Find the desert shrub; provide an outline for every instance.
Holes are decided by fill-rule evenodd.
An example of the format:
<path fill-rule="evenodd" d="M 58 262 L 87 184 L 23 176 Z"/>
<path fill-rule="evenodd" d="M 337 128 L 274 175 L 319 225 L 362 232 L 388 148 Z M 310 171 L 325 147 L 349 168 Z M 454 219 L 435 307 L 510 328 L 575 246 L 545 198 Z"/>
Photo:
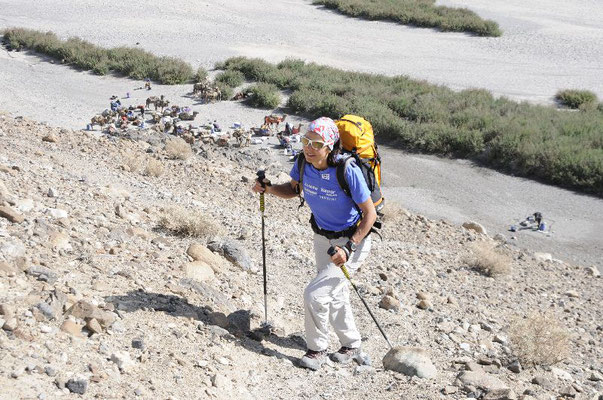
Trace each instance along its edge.
<path fill-rule="evenodd" d="M 157 177 L 161 176 L 164 172 L 164 166 L 162 162 L 161 161 L 151 157 L 149 157 L 144 171 L 144 175 L 150 176 Z"/>
<path fill-rule="evenodd" d="M 555 364 L 562 361 L 568 357 L 569 353 L 569 331 L 563 326 L 559 322 L 552 314 L 535 312 L 529 315 L 525 318 L 515 318 L 511 323 L 509 331 L 509 337 L 511 346 L 514 353 L 524 366 L 547 366 Z"/>
<path fill-rule="evenodd" d="M 212 236 L 222 234 L 223 228 L 216 221 L 199 211 L 186 209 L 178 206 L 165 208 L 159 221 L 159 227 L 175 235 L 192 237 L 205 238 Z"/>
<path fill-rule="evenodd" d="M 313 0 L 313 4 L 320 5 L 336 10 L 348 16 L 373 20 L 388 20 L 397 22 L 401 24 L 435 28 L 445 31 L 468 32 L 481 36 L 500 36 L 502 33 L 497 23 L 490 20 L 483 20 L 475 13 L 465 8 L 452 8 L 444 6 L 435 6 L 435 0 L 375 0 L 371 1 L 359 0 Z"/>
<path fill-rule="evenodd" d="M 598 100 L 596 94 L 590 91 L 585 90 L 581 90 L 565 89 L 567 90 L 562 90 L 556 93 L 555 98 L 559 103 L 569 108 L 578 109 L 582 107 L 588 106 L 592 106 L 592 108 L 596 108 Z"/>
<path fill-rule="evenodd" d="M 242 72 L 235 70 L 227 70 L 217 75 L 215 79 L 216 82 L 220 82 L 232 88 L 239 86 L 244 82 L 245 77 Z"/>
<path fill-rule="evenodd" d="M 216 81 L 215 86 L 219 88 L 221 93 L 221 99 L 224 100 L 229 100 L 233 97 L 234 93 L 234 89 L 228 85 L 222 82 L 217 82 Z"/>
<path fill-rule="evenodd" d="M 123 157 L 123 165 L 122 163 L 124 169 L 130 172 L 136 173 L 140 172 L 143 168 L 144 160 L 144 155 L 139 154 L 132 152 L 126 152 Z"/>
<path fill-rule="evenodd" d="M 485 275 L 493 277 L 497 277 L 507 275 L 511 272 L 511 265 L 512 259 L 506 255 L 497 250 L 494 245 L 483 242 L 477 242 L 472 249 L 472 255 L 466 259 L 466 263 L 471 267 Z"/>
<path fill-rule="evenodd" d="M 204 81 L 208 76 L 208 73 L 206 69 L 202 67 L 199 67 L 195 73 L 194 78 L 194 82 L 197 83 Z"/>
<path fill-rule="evenodd" d="M 168 139 L 165 145 L 165 150 L 169 158 L 176 159 L 185 160 L 192 156 L 192 150 L 189 144 L 181 138 L 176 137 L 174 138 Z"/>
<path fill-rule="evenodd" d="M 272 109 L 277 107 L 280 103 L 280 95 L 278 90 L 276 86 L 272 84 L 261 83 L 251 86 L 248 90 L 252 93 L 248 101 L 252 106 L 261 108 Z"/>
<path fill-rule="evenodd" d="M 52 57 L 64 63 L 83 70 L 91 70 L 96 73 L 104 75 L 111 71 L 117 72 L 134 79 L 141 79 L 148 78 L 166 84 L 176 84 L 188 82 L 193 76 L 192 67 L 184 61 L 170 57 L 158 57 L 149 52 L 137 48 L 127 47 L 120 47 L 109 49 L 103 48 L 78 38 L 60 39 L 53 33 L 44 33 L 39 31 L 17 28 L 5 30 L 3 36 L 9 48 L 16 50 L 29 49 Z"/>
<path fill-rule="evenodd" d="M 292 91 L 287 104 L 293 112 L 315 118 L 323 115 L 335 118 L 347 113 L 355 113 L 371 121 L 378 139 L 386 139 L 407 149 L 439 154 L 446 154 L 477 159 L 485 164 L 517 175 L 531 177 L 547 182 L 588 192 L 603 195 L 603 137 L 599 127 L 603 125 L 603 106 L 586 108 L 580 113 L 562 112 L 554 108 L 515 102 L 504 98 L 494 98 L 490 92 L 482 89 L 471 89 L 455 92 L 447 88 L 401 76 L 391 77 L 344 71 L 299 60 L 288 59 L 276 65 L 269 64 L 262 60 L 238 57 L 225 60 L 220 66 L 227 70 L 240 71 L 248 80 L 275 85 L 280 89 Z"/>

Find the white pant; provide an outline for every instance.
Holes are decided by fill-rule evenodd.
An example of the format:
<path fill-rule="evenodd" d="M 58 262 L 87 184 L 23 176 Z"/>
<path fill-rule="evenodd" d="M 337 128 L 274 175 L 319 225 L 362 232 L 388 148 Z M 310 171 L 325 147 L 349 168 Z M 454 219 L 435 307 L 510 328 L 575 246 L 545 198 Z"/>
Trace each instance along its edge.
<path fill-rule="evenodd" d="M 336 333 L 342 346 L 353 348 L 360 347 L 361 337 L 356 327 L 354 320 L 350 303 L 350 293 L 349 284 L 340 268 L 333 263 L 327 252 L 330 246 L 336 245 L 342 247 L 348 241 L 347 237 L 331 240 L 319 235 L 314 234 L 314 246 L 317 270 L 317 276 L 310 281 L 304 292 L 306 342 L 309 350 L 322 351 L 328 349 L 328 325 L 330 321 Z M 369 254 L 371 246 L 370 235 L 358 245 L 350 260 L 345 264 L 350 276 L 354 273 Z"/>

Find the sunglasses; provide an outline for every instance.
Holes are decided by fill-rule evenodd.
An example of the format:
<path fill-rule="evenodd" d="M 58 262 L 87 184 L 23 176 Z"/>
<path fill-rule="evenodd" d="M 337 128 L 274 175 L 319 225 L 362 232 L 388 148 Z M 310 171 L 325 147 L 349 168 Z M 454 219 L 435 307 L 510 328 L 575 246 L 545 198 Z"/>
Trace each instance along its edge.
<path fill-rule="evenodd" d="M 305 146 L 309 146 L 316 150 L 318 150 L 324 147 L 325 143 L 322 141 L 316 140 L 312 140 L 304 136 L 304 137 L 301 138 L 301 143 Z"/>

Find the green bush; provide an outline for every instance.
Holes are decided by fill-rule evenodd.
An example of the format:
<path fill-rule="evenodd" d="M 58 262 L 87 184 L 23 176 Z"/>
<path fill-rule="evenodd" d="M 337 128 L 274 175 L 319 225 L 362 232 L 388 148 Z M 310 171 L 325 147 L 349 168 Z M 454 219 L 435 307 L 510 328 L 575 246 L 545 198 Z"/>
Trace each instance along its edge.
<path fill-rule="evenodd" d="M 170 57 L 158 57 L 149 52 L 137 48 L 123 47 L 108 49 L 103 48 L 78 38 L 71 38 L 64 41 L 59 39 L 55 34 L 20 28 L 4 30 L 3 36 L 8 48 L 14 50 L 27 49 L 50 56 L 64 63 L 83 70 L 91 70 L 95 73 L 102 75 L 115 71 L 134 79 L 143 79 L 148 78 L 166 84 L 178 84 L 190 81 L 193 76 L 193 71 L 191 66 L 183 61 Z"/>
<path fill-rule="evenodd" d="M 220 89 L 221 95 L 221 99 L 224 100 L 229 100 L 233 98 L 234 92 L 233 88 L 222 82 L 216 82 L 215 85 Z"/>
<path fill-rule="evenodd" d="M 208 76 L 208 73 L 206 69 L 202 67 L 199 67 L 196 72 L 193 79 L 195 83 L 203 82 Z"/>
<path fill-rule="evenodd" d="M 249 104 L 255 107 L 269 109 L 277 108 L 280 103 L 280 95 L 277 87 L 272 84 L 260 83 L 250 87 L 249 90 L 251 93 L 249 100 Z"/>
<path fill-rule="evenodd" d="M 581 90 L 565 89 L 567 90 L 562 90 L 556 93 L 555 98 L 559 103 L 570 108 L 575 109 L 579 109 L 582 107 L 586 107 L 591 106 L 596 109 L 598 100 L 596 94 L 590 91 L 585 90 Z"/>
<path fill-rule="evenodd" d="M 501 36 L 502 32 L 496 22 L 482 19 L 475 13 L 465 8 L 453 8 L 442 6 L 435 6 L 435 0 L 373 0 L 369 1 L 363 0 L 313 0 L 313 4 L 320 5 L 336 10 L 348 16 L 373 20 L 390 20 L 406 25 L 436 28 L 444 31 L 467 32 L 482 36 L 489 36 L 496 37 Z"/>
<path fill-rule="evenodd" d="M 228 71 L 239 71 L 248 79 L 272 85 L 270 91 L 276 93 L 277 88 L 292 91 L 287 103 L 293 113 L 315 118 L 321 116 L 337 118 L 346 113 L 355 113 L 370 120 L 380 141 L 386 139 L 392 143 L 413 150 L 478 159 L 490 166 L 523 176 L 533 177 L 547 182 L 603 195 L 603 136 L 600 128 L 603 124 L 603 110 L 595 105 L 578 113 L 563 112 L 554 108 L 515 102 L 504 98 L 494 98 L 490 92 L 480 89 L 471 89 L 455 92 L 447 88 L 402 76 L 390 77 L 344 71 L 298 60 L 286 60 L 274 66 L 262 60 L 238 57 L 223 61 L 222 66 Z M 253 104 L 263 107 L 276 107 L 277 99 L 268 106 L 256 100 Z"/>
<path fill-rule="evenodd" d="M 239 71 L 235 70 L 228 70 L 221 73 L 215 77 L 216 82 L 222 82 L 227 86 L 233 88 L 241 85 L 244 81 L 245 77 L 243 73 Z"/>

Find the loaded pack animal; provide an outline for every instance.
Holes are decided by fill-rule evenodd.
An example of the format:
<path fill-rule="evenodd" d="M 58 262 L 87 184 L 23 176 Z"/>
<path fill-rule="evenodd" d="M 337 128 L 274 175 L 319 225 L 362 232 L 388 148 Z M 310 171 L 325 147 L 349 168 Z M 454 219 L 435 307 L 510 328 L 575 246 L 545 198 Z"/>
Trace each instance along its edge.
<path fill-rule="evenodd" d="M 232 134 L 233 136 L 237 141 L 239 147 L 249 146 L 250 145 L 251 137 L 252 136 L 251 131 L 246 131 L 241 128 L 239 128 L 234 130 Z"/>
<path fill-rule="evenodd" d="M 90 126 L 92 127 L 95 125 L 99 125 L 102 131 L 104 125 L 112 123 L 111 122 L 111 117 L 107 117 L 100 115 L 95 115 L 95 116 L 91 118 L 91 121 Z"/>
<path fill-rule="evenodd" d="M 278 131 L 278 128 L 280 123 L 285 121 L 285 120 L 287 116 L 286 114 L 282 116 L 272 115 L 265 116 L 264 120 L 264 124 L 269 126 L 271 130 L 275 125 Z"/>
<path fill-rule="evenodd" d="M 199 113 L 198 111 L 195 111 L 191 114 L 187 112 L 183 112 L 179 114 L 178 115 L 179 119 L 185 121 L 193 121 Z"/>

